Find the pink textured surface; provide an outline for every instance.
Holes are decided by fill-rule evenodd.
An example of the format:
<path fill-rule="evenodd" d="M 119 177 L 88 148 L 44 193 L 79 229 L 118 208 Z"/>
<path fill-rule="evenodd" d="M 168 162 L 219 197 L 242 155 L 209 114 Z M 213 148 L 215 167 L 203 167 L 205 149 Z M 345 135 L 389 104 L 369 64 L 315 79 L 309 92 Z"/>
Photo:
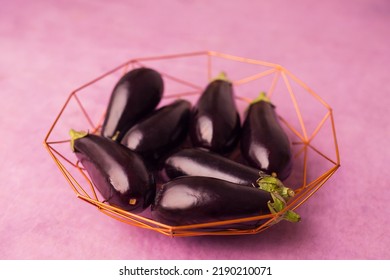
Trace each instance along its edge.
<path fill-rule="evenodd" d="M 390 236 L 388 199 L 389 195 L 388 140 L 390 136 L 389 117 L 387 111 L 389 107 L 390 39 L 388 32 L 390 25 L 390 4 L 387 0 L 329 1 L 158 1 L 99 1 L 21 1 L 1 0 L 0 5 L 0 83 L 1 99 L 0 110 L 1 152 L 0 173 L 0 259 L 389 259 Z M 171 238 L 149 231 L 122 224 L 102 214 L 93 207 L 78 200 L 42 145 L 43 138 L 70 91 L 129 58 L 209 49 L 246 57 L 279 63 L 301 78 L 333 107 L 341 157 L 341 168 L 299 211 L 303 219 L 300 224 L 281 223 L 258 235 L 226 237 Z"/>

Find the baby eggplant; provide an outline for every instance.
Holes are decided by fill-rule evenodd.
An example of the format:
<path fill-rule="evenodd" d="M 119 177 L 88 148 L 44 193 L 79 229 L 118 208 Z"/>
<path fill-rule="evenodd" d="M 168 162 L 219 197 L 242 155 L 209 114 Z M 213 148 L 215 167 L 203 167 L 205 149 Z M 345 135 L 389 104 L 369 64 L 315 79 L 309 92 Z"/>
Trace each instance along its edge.
<path fill-rule="evenodd" d="M 188 131 L 191 107 L 191 103 L 185 100 L 177 100 L 169 104 L 158 109 L 132 127 L 125 135 L 120 143 L 150 160 L 157 160 L 162 156 L 180 145 L 186 138 Z"/>
<path fill-rule="evenodd" d="M 215 178 L 198 176 L 186 176 L 177 178 L 161 186 L 156 196 L 154 205 L 152 207 L 152 217 L 156 220 L 167 225 L 176 226 L 203 223 L 242 218 L 273 213 L 280 211 L 285 207 L 285 203 L 272 193 L 254 188 L 244 187 L 241 185 Z M 286 216 L 282 217 L 295 222 L 299 220 L 299 216 L 291 211 L 287 211 L 289 217 Z"/>
<path fill-rule="evenodd" d="M 259 97 L 252 102 L 248 108 L 242 128 L 240 144 L 241 154 L 248 164 L 269 174 L 274 173 L 280 180 L 284 180 L 290 175 L 292 167 L 292 157 L 291 144 L 287 135 L 279 122 L 275 111 L 275 107 L 266 96 L 263 92 Z"/>
<path fill-rule="evenodd" d="M 112 140 L 98 135 L 90 134 L 83 132 L 78 132 L 70 130 L 72 148 L 80 162 L 89 175 L 93 183 L 105 200 L 111 205 L 116 206 L 124 210 L 135 213 L 141 212 L 147 208 L 153 202 L 155 194 L 155 183 L 153 175 L 147 169 L 141 157 L 127 148 Z"/>
<path fill-rule="evenodd" d="M 162 97 L 164 87 L 161 75 L 155 70 L 147 68 L 137 68 L 126 73 L 116 84 L 111 95 L 103 125 L 101 134 L 105 137 L 120 141 L 127 130 L 143 117 L 154 110 L 160 101 Z"/>
<path fill-rule="evenodd" d="M 287 200 L 295 195 L 292 189 L 285 187 L 280 180 L 263 172 L 256 169 L 229 159 L 221 155 L 200 149 L 194 148 L 188 148 L 177 151 L 165 159 L 161 172 L 162 181 L 168 181 L 181 176 L 200 176 L 217 178 L 237 184 L 251 187 L 255 187 L 263 190 L 276 192 Z"/>
<path fill-rule="evenodd" d="M 196 104 L 194 105 L 192 113 L 190 129 L 190 137 L 192 142 L 195 147 L 199 147 L 219 153 L 226 153 L 231 151 L 238 142 L 240 127 L 240 117 L 236 107 L 232 83 L 228 81 L 224 73 L 221 73 L 219 77 L 210 82 L 202 93 Z"/>
<path fill-rule="evenodd" d="M 213 177 L 243 185 L 252 185 L 259 177 L 259 171 L 256 169 L 236 162 L 216 153 L 197 148 L 188 148 L 177 151 L 165 159 L 162 171 L 162 175 L 166 181 L 167 181 L 180 176 L 200 176 Z"/>

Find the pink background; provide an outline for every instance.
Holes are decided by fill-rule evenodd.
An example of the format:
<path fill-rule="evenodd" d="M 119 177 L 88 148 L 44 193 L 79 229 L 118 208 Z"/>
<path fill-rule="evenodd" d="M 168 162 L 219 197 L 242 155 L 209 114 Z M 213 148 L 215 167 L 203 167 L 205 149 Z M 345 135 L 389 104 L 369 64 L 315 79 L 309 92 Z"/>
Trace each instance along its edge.
<path fill-rule="evenodd" d="M 0 130 L 2 134 L 0 145 L 0 259 L 390 259 L 389 197 L 389 161 L 390 53 L 390 2 L 386 0 L 322 1 L 301 0 L 297 1 L 76 1 L 44 1 L 0 0 Z M 214 50 L 235 55 L 279 63 L 301 78 L 333 107 L 340 150 L 341 168 L 299 211 L 303 219 L 300 224 L 281 223 L 258 235 L 225 237 L 172 238 L 117 222 L 77 198 L 42 145 L 43 139 L 60 108 L 71 91 L 94 77 L 131 58 L 156 55 L 188 52 L 200 50 Z"/>

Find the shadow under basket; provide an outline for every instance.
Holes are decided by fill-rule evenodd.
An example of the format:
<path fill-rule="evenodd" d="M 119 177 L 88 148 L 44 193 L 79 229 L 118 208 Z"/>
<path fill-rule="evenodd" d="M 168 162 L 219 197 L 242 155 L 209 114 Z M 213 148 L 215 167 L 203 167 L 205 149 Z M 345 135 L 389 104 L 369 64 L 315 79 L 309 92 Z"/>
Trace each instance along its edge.
<path fill-rule="evenodd" d="M 318 95 L 303 82 L 285 68 L 277 64 L 211 51 L 198 52 L 138 58 L 130 60 L 88 82 L 71 92 L 55 119 L 44 140 L 44 145 L 78 198 L 89 203 L 105 214 L 119 221 L 170 236 L 229 235 L 254 234 L 261 232 L 278 222 L 286 211 L 295 211 L 301 206 L 320 188 L 324 185 L 340 166 L 340 160 L 332 108 Z M 104 119 L 109 99 L 113 88 L 122 75 L 137 67 L 149 67 L 156 70 L 162 75 L 164 82 L 164 95 L 159 107 L 178 98 L 184 98 L 194 103 L 210 80 L 218 75 L 223 70 L 233 84 L 236 101 L 242 120 L 249 103 L 257 97 L 260 92 L 265 92 L 275 106 L 278 117 L 292 143 L 294 161 L 292 173 L 283 183 L 295 191 L 295 196 L 290 199 L 284 209 L 277 213 L 230 220 L 182 226 L 171 226 L 152 220 L 150 209 L 140 214 L 131 213 L 105 203 L 70 148 L 70 137 L 68 133 L 70 129 L 83 130 L 92 133 L 99 133 Z"/>

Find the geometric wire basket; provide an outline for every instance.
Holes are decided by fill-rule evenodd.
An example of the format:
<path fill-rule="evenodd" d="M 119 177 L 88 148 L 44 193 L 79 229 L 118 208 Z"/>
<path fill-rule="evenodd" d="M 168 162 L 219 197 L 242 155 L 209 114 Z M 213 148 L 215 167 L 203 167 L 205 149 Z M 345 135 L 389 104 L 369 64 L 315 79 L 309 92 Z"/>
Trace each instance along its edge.
<path fill-rule="evenodd" d="M 277 64 L 210 51 L 197 52 L 139 58 L 134 58 L 101 75 L 71 92 L 55 119 L 44 140 L 44 145 L 58 167 L 78 198 L 91 204 L 105 214 L 127 224 L 155 231 L 170 236 L 228 235 L 255 234 L 261 232 L 276 223 L 287 210 L 296 210 L 306 202 L 336 171 L 341 166 L 332 108 L 318 95 L 303 82 L 285 68 Z M 148 210 L 140 214 L 131 213 L 105 203 L 70 148 L 70 138 L 68 133 L 71 128 L 78 130 L 87 130 L 91 133 L 99 133 L 104 119 L 109 98 L 114 86 L 121 76 L 130 70 L 142 66 L 153 68 L 162 75 L 164 82 L 164 95 L 159 107 L 177 98 L 184 98 L 194 103 L 210 80 L 223 70 L 233 84 L 236 101 L 242 120 L 247 106 L 261 91 L 265 91 L 275 106 L 277 114 L 293 144 L 294 166 L 291 175 L 283 183 L 295 191 L 295 196 L 289 200 L 286 207 L 278 213 L 223 221 L 181 226 L 169 226 L 153 220 Z M 259 221 L 255 228 L 245 229 L 236 226 L 241 223 Z"/>

